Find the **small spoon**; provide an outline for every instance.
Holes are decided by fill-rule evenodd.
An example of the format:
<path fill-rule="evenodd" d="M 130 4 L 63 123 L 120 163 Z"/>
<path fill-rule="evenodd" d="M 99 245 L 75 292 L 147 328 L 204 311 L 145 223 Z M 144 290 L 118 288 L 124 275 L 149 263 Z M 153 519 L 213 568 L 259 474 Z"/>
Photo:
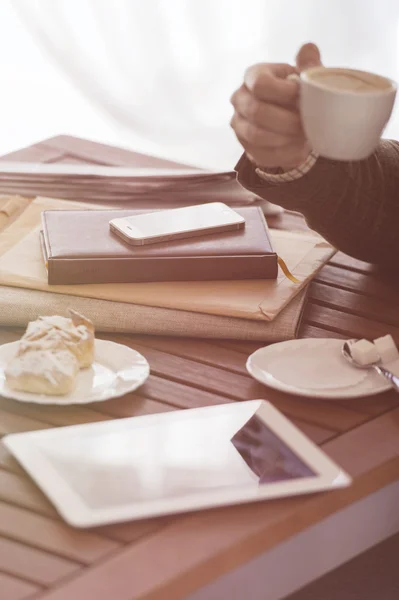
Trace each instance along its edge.
<path fill-rule="evenodd" d="M 358 340 L 350 340 L 349 342 L 345 342 L 342 347 L 342 354 L 347 361 L 351 364 L 360 369 L 374 369 L 378 374 L 382 376 L 389 381 L 396 392 L 399 392 L 399 377 L 395 375 L 380 365 L 380 360 L 364 365 L 359 364 L 352 356 L 350 345 Z"/>

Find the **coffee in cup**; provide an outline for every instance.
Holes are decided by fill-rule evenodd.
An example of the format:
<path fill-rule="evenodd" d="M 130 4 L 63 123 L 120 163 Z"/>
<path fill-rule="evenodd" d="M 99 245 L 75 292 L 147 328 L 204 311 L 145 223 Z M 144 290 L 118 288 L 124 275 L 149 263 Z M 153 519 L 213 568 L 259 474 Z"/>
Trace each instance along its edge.
<path fill-rule="evenodd" d="M 300 110 L 304 131 L 314 150 L 319 155 L 330 159 L 348 161 L 365 159 L 374 151 L 391 114 L 396 94 L 396 84 L 390 79 L 368 72 L 343 68 L 315 67 L 300 73 Z"/>

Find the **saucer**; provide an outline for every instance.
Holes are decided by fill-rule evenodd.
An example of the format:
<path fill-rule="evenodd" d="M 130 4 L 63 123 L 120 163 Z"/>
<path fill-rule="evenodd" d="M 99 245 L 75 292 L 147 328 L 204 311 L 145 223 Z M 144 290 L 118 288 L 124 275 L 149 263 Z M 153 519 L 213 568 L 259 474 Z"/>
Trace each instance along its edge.
<path fill-rule="evenodd" d="M 23 392 L 8 388 L 5 378 L 4 370 L 9 360 L 15 356 L 19 343 L 19 341 L 0 345 L 0 395 L 23 402 L 58 405 L 83 404 L 102 401 L 118 397 L 135 390 L 144 383 L 149 375 L 150 369 L 147 360 L 138 352 L 126 346 L 109 341 L 95 339 L 95 353 L 93 365 L 86 369 L 81 369 L 78 374 L 76 387 L 72 393 L 65 395 L 48 395 Z"/>
<path fill-rule="evenodd" d="M 354 398 L 375 395 L 391 389 L 390 383 L 372 369 L 359 369 L 349 364 L 340 353 L 344 340 L 340 339 L 314 339 L 310 338 L 286 341 L 258 349 L 248 359 L 246 365 L 248 372 L 259 382 L 275 389 L 296 395 L 329 399 Z M 399 359 L 386 365 L 395 374 L 399 375 Z"/>

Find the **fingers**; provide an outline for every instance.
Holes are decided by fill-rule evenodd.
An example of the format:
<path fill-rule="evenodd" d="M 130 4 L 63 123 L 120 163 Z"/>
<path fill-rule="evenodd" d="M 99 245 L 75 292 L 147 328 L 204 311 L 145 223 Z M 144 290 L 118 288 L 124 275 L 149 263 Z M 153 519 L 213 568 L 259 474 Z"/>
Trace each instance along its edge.
<path fill-rule="evenodd" d="M 231 101 L 235 109 L 234 115 L 231 121 L 231 126 L 251 161 L 262 167 L 275 167 L 292 168 L 305 161 L 310 151 L 310 147 L 305 138 L 297 108 L 299 92 L 299 82 L 289 76 L 299 73 L 298 69 L 286 64 L 258 64 L 249 68 L 245 73 L 243 85 L 233 94 Z M 301 69 L 306 65 L 319 63 L 320 55 L 317 47 L 312 44 L 307 44 L 301 48 L 298 54 L 298 65 Z"/>
<path fill-rule="evenodd" d="M 258 64 L 248 68 L 244 76 L 244 82 L 248 90 L 258 99 L 268 102 L 272 102 L 286 106 L 295 105 L 299 91 L 297 82 L 286 78 L 290 75 L 297 73 L 295 68 L 287 64 Z"/>
<path fill-rule="evenodd" d="M 266 130 L 266 132 L 289 136 L 298 136 L 302 134 L 302 127 L 299 115 L 295 110 L 291 110 L 275 104 L 265 102 L 258 99 L 244 86 L 243 86 L 233 94 L 231 101 L 235 109 L 237 118 L 233 124 L 239 124 L 240 128 L 244 128 L 244 118 L 246 122 L 245 128 L 248 129 L 249 137 L 264 136 L 264 131 L 257 132 L 256 129 Z M 238 117 L 244 117 L 240 120 Z"/>
<path fill-rule="evenodd" d="M 322 65 L 321 60 L 320 52 L 318 48 L 315 44 L 311 43 L 307 43 L 302 46 L 298 52 L 296 59 L 296 63 L 298 71 L 301 72 L 309 68 Z"/>
<path fill-rule="evenodd" d="M 230 124 L 234 130 L 238 140 L 246 151 L 249 158 L 259 166 L 270 167 L 285 167 L 290 168 L 298 165 L 305 161 L 310 151 L 310 149 L 306 143 L 303 136 L 291 137 L 261 129 L 250 124 L 241 116 L 235 113 Z"/>
<path fill-rule="evenodd" d="M 280 129 L 276 126 L 274 130 L 271 128 L 264 128 L 254 124 L 237 112 L 235 112 L 230 123 L 240 141 L 253 146 L 272 146 L 281 147 L 296 141 L 303 140 L 302 132 L 299 126 L 295 136 L 293 128 L 289 129 L 288 134 L 284 130 L 285 125 L 284 120 Z M 273 111 L 271 106 L 270 113 L 272 115 Z"/>

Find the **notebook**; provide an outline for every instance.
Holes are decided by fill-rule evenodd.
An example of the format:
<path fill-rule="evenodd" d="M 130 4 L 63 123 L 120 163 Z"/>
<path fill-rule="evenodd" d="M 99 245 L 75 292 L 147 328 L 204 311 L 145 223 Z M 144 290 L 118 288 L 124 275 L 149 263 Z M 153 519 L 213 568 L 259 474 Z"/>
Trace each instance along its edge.
<path fill-rule="evenodd" d="M 102 283 L 131 283 L 136 282 L 276 279 L 278 270 L 277 256 L 272 247 L 266 222 L 260 207 L 244 207 L 235 210 L 245 218 L 245 227 L 241 230 L 207 235 L 190 239 L 175 240 L 146 246 L 131 246 L 110 231 L 109 220 L 147 212 L 149 210 L 49 210 L 42 213 L 41 241 L 48 274 L 48 284 L 53 285 Z"/>

